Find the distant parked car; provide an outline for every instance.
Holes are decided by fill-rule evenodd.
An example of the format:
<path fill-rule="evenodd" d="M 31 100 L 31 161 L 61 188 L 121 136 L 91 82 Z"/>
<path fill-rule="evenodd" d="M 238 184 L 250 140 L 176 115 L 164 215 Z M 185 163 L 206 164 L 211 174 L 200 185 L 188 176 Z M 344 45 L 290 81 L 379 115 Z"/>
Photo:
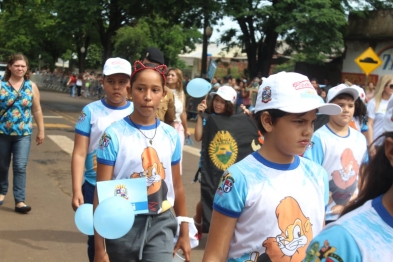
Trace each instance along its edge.
<path fill-rule="evenodd" d="M 8 64 L 4 62 L 0 62 L 0 79 L 3 79 L 7 65 Z"/>

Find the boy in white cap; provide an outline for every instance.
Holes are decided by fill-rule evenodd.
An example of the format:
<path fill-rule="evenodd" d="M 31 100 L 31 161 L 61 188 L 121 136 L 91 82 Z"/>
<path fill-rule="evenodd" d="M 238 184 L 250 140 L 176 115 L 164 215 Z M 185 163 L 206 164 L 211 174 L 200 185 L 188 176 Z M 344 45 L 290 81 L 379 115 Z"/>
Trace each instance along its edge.
<path fill-rule="evenodd" d="M 202 261 L 301 261 L 305 256 L 307 247 L 314 236 L 320 232 L 324 225 L 324 214 L 328 199 L 328 184 L 326 171 L 318 164 L 298 156 L 304 152 L 310 143 L 313 132 L 317 111 L 327 115 L 338 114 L 342 111 L 337 105 L 323 103 L 307 77 L 297 73 L 280 72 L 265 79 L 259 89 L 254 115 L 258 128 L 264 136 L 265 140 L 262 147 L 225 171 L 222 177 L 214 198 L 212 219 L 204 257 Z"/>
<path fill-rule="evenodd" d="M 358 177 L 361 164 L 367 160 L 367 144 L 365 136 L 358 131 L 350 127 L 350 123 L 353 117 L 355 108 L 355 101 L 359 96 L 359 90 L 354 86 L 349 86 L 344 83 L 330 89 L 328 95 L 328 102 L 339 105 L 342 109 L 342 113 L 338 115 L 330 116 L 329 122 L 314 133 L 312 140 L 312 146 L 306 150 L 304 157 L 309 159 L 321 165 L 327 171 L 329 178 L 329 204 L 326 213 L 326 222 L 327 224 L 337 219 L 347 203 L 357 195 L 358 189 Z"/>
<path fill-rule="evenodd" d="M 109 58 L 104 65 L 102 82 L 104 91 L 106 95 L 104 99 L 93 102 L 87 105 L 83 108 L 75 127 L 75 132 L 74 147 L 72 157 L 72 187 L 73 191 L 72 206 L 75 212 L 80 205 L 87 203 L 93 204 L 93 200 L 96 181 L 96 170 L 97 166 L 96 157 L 96 151 L 101 137 L 106 128 L 112 123 L 125 117 L 133 111 L 133 103 L 127 100 L 127 87 L 130 87 L 131 65 L 128 61 L 120 58 Z M 94 261 L 94 236 L 88 236 L 88 256 L 90 262 Z"/>

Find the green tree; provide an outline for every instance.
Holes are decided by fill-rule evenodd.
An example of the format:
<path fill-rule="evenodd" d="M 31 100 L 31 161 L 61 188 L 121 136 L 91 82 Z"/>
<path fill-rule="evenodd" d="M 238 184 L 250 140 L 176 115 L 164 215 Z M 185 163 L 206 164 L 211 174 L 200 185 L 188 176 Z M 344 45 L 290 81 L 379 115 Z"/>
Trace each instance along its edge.
<path fill-rule="evenodd" d="M 155 46 L 163 52 L 166 65 L 178 66 L 179 64 L 178 54 L 185 50 L 195 50 L 195 43 L 201 42 L 200 41 L 202 34 L 195 28 L 185 28 L 180 25 L 172 25 L 166 20 L 157 16 L 140 19 L 135 26 L 127 26 L 118 30 L 115 39 L 115 54 L 131 61 L 139 60 L 143 51 L 150 46 Z"/>
<path fill-rule="evenodd" d="M 67 47 L 70 43 L 67 38 L 57 32 L 58 19 L 54 12 L 54 7 L 50 1 L 40 5 L 38 1 L 27 1 L 15 1 L 13 5 L 9 2 L 4 2 L 5 9 L 3 8 L 0 13 L 0 34 L 5 37 L 0 38 L 0 45 L 6 50 L 23 53 L 29 58 L 31 66 L 37 65 L 37 61 L 39 54 L 49 62 L 52 67 L 59 56 L 67 50 Z M 19 3 L 24 2 L 24 7 Z"/>
<path fill-rule="evenodd" d="M 341 51 L 343 44 L 343 31 L 346 21 L 344 10 L 341 4 L 338 0 L 302 0 L 298 1 L 288 0 L 274 0 L 266 1 L 254 0 L 250 1 L 232 0 L 227 0 L 224 9 L 227 15 L 231 16 L 239 25 L 241 31 L 240 33 L 233 29 L 226 31 L 220 41 L 226 43 L 229 47 L 235 45 L 242 45 L 248 56 L 248 70 L 250 77 L 255 76 L 257 72 L 261 72 L 263 76 L 267 76 L 269 72 L 273 56 L 280 39 L 290 45 L 287 51 L 288 54 L 294 52 L 305 54 L 305 59 L 309 62 L 319 62 L 328 56 Z"/>

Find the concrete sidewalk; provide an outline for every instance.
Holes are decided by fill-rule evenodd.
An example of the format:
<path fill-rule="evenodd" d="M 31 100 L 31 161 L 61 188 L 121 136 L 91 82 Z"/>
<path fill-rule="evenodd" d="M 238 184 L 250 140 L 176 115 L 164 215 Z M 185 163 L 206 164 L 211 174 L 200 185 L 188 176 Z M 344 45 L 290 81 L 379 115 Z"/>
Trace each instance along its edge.
<path fill-rule="evenodd" d="M 38 150 L 36 145 L 32 143 L 31 148 L 30 160 L 27 169 L 27 187 L 26 204 L 32 205 L 32 211 L 28 214 L 19 214 L 14 211 L 14 201 L 12 191 L 12 172 L 10 169 L 10 183 L 9 190 L 3 205 L 0 208 L 0 261 L 14 262 L 25 261 L 39 261 L 43 262 L 64 261 L 87 261 L 87 250 L 86 237 L 78 231 L 74 223 L 74 213 L 71 208 L 71 200 L 70 196 L 63 192 L 56 182 L 50 176 L 44 166 L 36 161 L 39 156 Z M 40 150 L 46 150 L 49 143 L 41 146 Z M 67 155 L 61 153 L 61 158 Z"/>

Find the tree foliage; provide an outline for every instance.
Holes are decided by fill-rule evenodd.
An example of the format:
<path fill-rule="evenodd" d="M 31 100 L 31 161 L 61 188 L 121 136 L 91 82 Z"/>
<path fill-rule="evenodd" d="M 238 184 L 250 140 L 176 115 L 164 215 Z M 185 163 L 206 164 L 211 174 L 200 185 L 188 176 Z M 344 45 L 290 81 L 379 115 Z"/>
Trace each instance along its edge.
<path fill-rule="evenodd" d="M 161 50 L 164 54 L 165 64 L 172 66 L 178 66 L 179 64 L 178 54 L 186 50 L 195 50 L 195 43 L 198 43 L 201 37 L 201 33 L 195 28 L 186 29 L 179 25 L 172 25 L 166 20 L 160 17 L 157 16 L 140 19 L 135 26 L 127 26 L 119 29 L 115 38 L 115 54 L 131 61 L 139 60 L 144 50 L 150 46 L 154 46 Z"/>

